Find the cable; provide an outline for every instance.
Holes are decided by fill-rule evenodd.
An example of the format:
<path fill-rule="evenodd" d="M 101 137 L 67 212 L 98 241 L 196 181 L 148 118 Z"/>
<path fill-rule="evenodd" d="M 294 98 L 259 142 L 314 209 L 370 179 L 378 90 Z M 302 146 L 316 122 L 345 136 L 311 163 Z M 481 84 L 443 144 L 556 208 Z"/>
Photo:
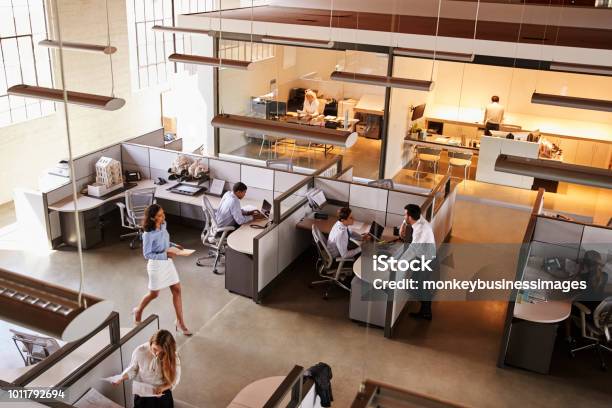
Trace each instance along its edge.
<path fill-rule="evenodd" d="M 114 75 L 113 68 L 112 53 L 109 53 L 110 68 L 111 80 L 111 97 L 115 98 L 114 89 Z M 107 29 L 107 45 L 110 49 L 111 44 L 110 39 L 110 20 L 109 15 L 108 0 L 105 1 L 106 5 Z"/>
<path fill-rule="evenodd" d="M 74 211 L 77 240 L 77 248 L 79 256 L 80 273 L 80 277 L 78 297 L 78 303 L 79 307 L 87 307 L 87 305 L 83 304 L 84 274 L 83 250 L 81 240 L 81 232 L 79 214 L 77 203 L 78 197 L 75 176 L 75 169 L 72 151 L 72 147 L 69 122 L 68 104 L 68 100 L 65 79 L 63 52 L 63 44 L 61 35 L 60 18 L 57 4 L 59 0 L 53 2 L 54 7 L 53 12 L 55 15 L 59 48 L 60 75 L 61 79 L 64 103 L 64 113 L 66 124 L 68 152 L 72 183 L 72 192 L 74 207 Z"/>
<path fill-rule="evenodd" d="M 437 16 L 435 35 L 434 51 L 433 55 L 433 59 L 431 71 L 430 76 L 430 81 L 433 81 L 433 74 L 436 60 L 437 52 L 438 35 L 439 31 L 439 25 L 441 12 L 441 8 L 442 0 L 439 0 Z"/>

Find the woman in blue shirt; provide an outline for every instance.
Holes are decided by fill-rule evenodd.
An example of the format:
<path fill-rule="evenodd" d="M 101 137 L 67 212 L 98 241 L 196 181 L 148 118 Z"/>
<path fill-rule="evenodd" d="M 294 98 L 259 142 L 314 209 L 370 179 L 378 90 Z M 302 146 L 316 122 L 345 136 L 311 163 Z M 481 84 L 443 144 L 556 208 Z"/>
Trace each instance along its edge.
<path fill-rule="evenodd" d="M 142 299 L 140 303 L 133 311 L 136 323 L 140 323 L 144 308 L 154 299 L 158 297 L 159 291 L 169 287 L 171 291 L 176 315 L 175 328 L 188 336 L 193 335 L 185 324 L 183 316 L 181 289 L 178 275 L 172 259 L 177 255 L 171 248 L 184 249 L 179 245 L 170 242 L 169 235 L 166 228 L 165 215 L 161 205 L 153 204 L 146 209 L 143 224 L 144 233 L 142 238 L 144 258 L 148 260 L 147 269 L 149 280 L 148 288 L 149 292 Z"/>

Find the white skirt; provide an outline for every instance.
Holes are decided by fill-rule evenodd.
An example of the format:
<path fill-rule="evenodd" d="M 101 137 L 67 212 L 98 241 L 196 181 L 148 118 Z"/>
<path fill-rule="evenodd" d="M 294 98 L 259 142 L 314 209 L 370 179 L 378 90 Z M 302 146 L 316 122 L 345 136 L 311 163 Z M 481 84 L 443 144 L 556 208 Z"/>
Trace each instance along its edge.
<path fill-rule="evenodd" d="M 179 283 L 179 279 L 178 274 L 172 259 L 160 260 L 148 259 L 147 270 L 149 278 L 148 288 L 155 291 L 163 289 L 175 284 Z"/>

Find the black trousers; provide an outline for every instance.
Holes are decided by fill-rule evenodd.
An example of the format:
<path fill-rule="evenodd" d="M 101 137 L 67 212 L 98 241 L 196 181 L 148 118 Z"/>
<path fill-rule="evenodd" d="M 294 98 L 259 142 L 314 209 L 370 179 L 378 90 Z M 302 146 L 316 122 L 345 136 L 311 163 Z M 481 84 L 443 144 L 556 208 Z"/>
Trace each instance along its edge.
<path fill-rule="evenodd" d="M 497 131 L 500 129 L 500 125 L 497 123 L 487 122 L 485 125 L 486 130 L 492 130 Z"/>
<path fill-rule="evenodd" d="M 141 397 L 137 395 L 134 395 L 134 408 L 174 408 L 172 393 L 170 390 L 165 390 L 161 397 Z"/>

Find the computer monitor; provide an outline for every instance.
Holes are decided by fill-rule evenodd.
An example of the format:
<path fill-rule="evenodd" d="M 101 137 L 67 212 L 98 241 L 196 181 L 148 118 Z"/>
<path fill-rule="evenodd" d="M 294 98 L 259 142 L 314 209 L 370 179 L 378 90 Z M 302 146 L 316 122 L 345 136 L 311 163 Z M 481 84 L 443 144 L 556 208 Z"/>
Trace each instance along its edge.
<path fill-rule="evenodd" d="M 264 199 L 262 204 L 261 211 L 262 214 L 269 218 L 269 217 L 271 213 L 272 207 L 271 203 Z"/>
<path fill-rule="evenodd" d="M 308 191 L 307 195 L 307 199 L 312 209 L 321 209 L 327 203 L 325 195 L 323 191 L 317 188 L 309 191 Z"/>
<path fill-rule="evenodd" d="M 267 101 L 266 106 L 266 118 L 269 119 L 275 117 L 286 116 L 287 112 L 287 103 L 285 102 L 271 101 Z"/>
<path fill-rule="evenodd" d="M 382 240 L 382 236 L 384 229 L 384 227 L 377 223 L 378 222 L 373 221 L 370 227 L 369 234 L 371 236 L 377 240 L 377 241 L 381 241 Z"/>
<path fill-rule="evenodd" d="M 413 108 L 412 114 L 411 121 L 415 121 L 423 117 L 425 111 L 426 105 L 427 104 L 422 104 Z"/>

